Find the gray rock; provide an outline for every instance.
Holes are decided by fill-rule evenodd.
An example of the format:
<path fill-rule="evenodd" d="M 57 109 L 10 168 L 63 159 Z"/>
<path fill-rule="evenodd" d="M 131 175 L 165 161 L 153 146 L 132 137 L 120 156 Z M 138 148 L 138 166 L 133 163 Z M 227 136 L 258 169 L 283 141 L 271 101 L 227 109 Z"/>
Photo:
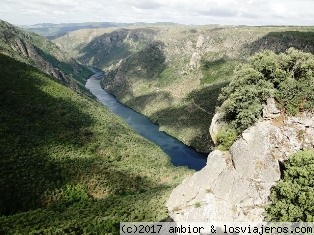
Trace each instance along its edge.
<path fill-rule="evenodd" d="M 275 99 L 273 98 L 268 98 L 266 102 L 266 106 L 265 104 L 262 111 L 262 114 L 263 118 L 268 119 L 275 118 L 279 116 L 280 115 L 280 111 L 276 106 Z"/>
<path fill-rule="evenodd" d="M 222 118 L 223 116 L 223 114 L 218 112 L 217 111 L 212 119 L 209 130 L 210 134 L 210 135 L 215 145 L 217 144 L 217 140 L 216 137 L 219 130 L 225 123 Z"/>
<path fill-rule="evenodd" d="M 199 53 L 198 52 L 194 52 L 192 55 L 191 60 L 190 58 L 189 66 L 192 68 L 198 68 L 200 67 L 200 63 L 201 57 Z"/>
<path fill-rule="evenodd" d="M 289 155 L 303 148 L 314 148 L 314 120 L 311 113 L 303 113 L 296 117 L 285 117 L 282 124 L 278 125 L 278 121 L 276 120 L 279 116 L 267 115 L 253 126 L 243 132 L 241 137 L 232 145 L 229 152 L 224 152 L 217 150 L 210 153 L 208 157 L 207 164 L 202 170 L 185 179 L 178 187 L 174 189 L 167 202 L 167 206 L 171 217 L 176 221 L 201 222 L 239 222 L 243 221 L 250 222 L 260 222 L 264 220 L 264 208 L 269 202 L 269 198 L 271 188 L 280 178 L 279 161 L 286 160 Z M 210 129 L 210 133 L 214 138 L 222 123 L 217 113 L 213 119 Z M 268 113 L 276 114 L 276 110 L 268 108 Z"/>
<path fill-rule="evenodd" d="M 203 45 L 205 40 L 204 35 L 199 35 L 196 43 L 196 48 L 199 48 L 203 46 L 201 45 Z"/>

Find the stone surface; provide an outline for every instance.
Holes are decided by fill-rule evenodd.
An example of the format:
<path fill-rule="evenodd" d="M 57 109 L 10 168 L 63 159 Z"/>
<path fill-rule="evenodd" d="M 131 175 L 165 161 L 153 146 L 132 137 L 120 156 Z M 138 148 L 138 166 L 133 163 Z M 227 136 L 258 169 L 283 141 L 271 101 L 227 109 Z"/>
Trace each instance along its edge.
<path fill-rule="evenodd" d="M 200 67 L 200 63 L 201 57 L 199 53 L 198 52 L 194 52 L 191 57 L 189 64 L 191 68 L 198 68 Z"/>
<path fill-rule="evenodd" d="M 223 119 L 222 121 L 222 116 L 224 115 L 220 114 L 222 113 L 216 112 L 213 118 L 212 117 L 212 121 L 209 129 L 210 137 L 211 135 L 212 140 L 216 146 L 217 142 L 216 137 L 219 130 L 224 124 Z"/>
<path fill-rule="evenodd" d="M 243 221 L 250 222 L 259 222 L 264 220 L 264 207 L 269 203 L 268 198 L 271 188 L 280 178 L 280 173 L 279 162 L 287 159 L 289 155 L 301 149 L 314 147 L 314 120 L 312 113 L 302 113 L 296 117 L 288 117 L 278 114 L 276 110 L 269 107 L 267 113 L 276 115 L 267 115 L 253 126 L 243 132 L 241 137 L 233 144 L 229 151 L 225 152 L 215 150 L 209 154 L 207 164 L 202 170 L 187 178 L 178 187 L 174 189 L 167 202 L 167 206 L 171 216 L 175 221 L 198 222 L 239 222 Z M 215 135 L 221 124 L 219 120 L 219 114 L 215 114 L 210 130 L 211 135 Z M 268 104 L 272 105 L 272 100 Z"/>
<path fill-rule="evenodd" d="M 202 47 L 205 41 L 204 35 L 199 35 L 196 43 L 196 48 L 198 48 Z"/>
<path fill-rule="evenodd" d="M 269 119 L 278 117 L 280 115 L 280 111 L 276 106 L 275 99 L 273 98 L 268 98 L 266 102 L 266 106 L 265 104 L 262 111 L 263 114 L 262 115 L 264 119 Z"/>

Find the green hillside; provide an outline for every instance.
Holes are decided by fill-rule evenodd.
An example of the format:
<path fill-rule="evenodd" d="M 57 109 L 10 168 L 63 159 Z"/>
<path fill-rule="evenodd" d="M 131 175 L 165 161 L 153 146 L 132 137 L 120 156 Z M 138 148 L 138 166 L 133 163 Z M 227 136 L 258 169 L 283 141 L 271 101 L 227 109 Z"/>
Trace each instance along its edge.
<path fill-rule="evenodd" d="M 164 205 L 167 198 L 173 188 L 190 172 L 184 168 L 174 168 L 167 157 L 158 147 L 139 136 L 122 121 L 92 99 L 77 93 L 33 67 L 0 54 L 0 164 L 0 234 L 92 234 L 117 233 L 120 221 L 159 221 L 167 218 L 167 210 Z"/>

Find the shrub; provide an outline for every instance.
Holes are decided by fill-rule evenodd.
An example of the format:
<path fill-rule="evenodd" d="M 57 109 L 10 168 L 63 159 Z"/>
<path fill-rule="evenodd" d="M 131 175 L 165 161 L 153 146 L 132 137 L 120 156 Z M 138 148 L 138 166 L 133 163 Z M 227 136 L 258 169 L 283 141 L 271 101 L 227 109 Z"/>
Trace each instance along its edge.
<path fill-rule="evenodd" d="M 236 69 L 229 85 L 223 89 L 219 99 L 222 103 L 220 110 L 224 113 L 227 120 L 232 127 L 236 129 L 238 134 L 256 122 L 261 116 L 263 105 L 269 97 L 274 97 L 277 101 L 281 109 L 290 115 L 294 115 L 303 110 L 313 110 L 314 104 L 314 96 L 313 92 L 314 86 L 314 57 L 311 53 L 306 53 L 290 48 L 285 53 L 277 54 L 271 51 L 267 50 L 256 54 L 249 59 L 247 64 L 243 64 Z"/>
<path fill-rule="evenodd" d="M 84 200 L 88 199 L 88 196 L 84 189 L 85 188 L 81 185 L 82 184 L 74 185 L 69 184 L 65 186 L 63 190 L 64 197 L 66 201 L 67 204 L 72 204 L 78 202 L 82 200 Z"/>
<path fill-rule="evenodd" d="M 197 202 L 194 204 L 195 208 L 200 208 L 201 207 L 201 203 L 199 202 Z"/>
<path fill-rule="evenodd" d="M 313 204 L 314 198 L 314 177 L 313 173 L 314 169 L 314 151 L 300 151 L 292 156 L 285 164 L 284 178 L 276 185 L 272 188 L 270 197 L 272 204 L 266 208 L 267 216 L 267 220 L 272 221 L 287 222 L 314 222 L 314 208 Z"/>
<path fill-rule="evenodd" d="M 235 129 L 234 128 L 226 127 L 222 127 L 218 132 L 216 137 L 217 141 L 218 149 L 224 151 L 228 150 L 234 142 L 235 141 L 237 137 L 237 133 Z"/>

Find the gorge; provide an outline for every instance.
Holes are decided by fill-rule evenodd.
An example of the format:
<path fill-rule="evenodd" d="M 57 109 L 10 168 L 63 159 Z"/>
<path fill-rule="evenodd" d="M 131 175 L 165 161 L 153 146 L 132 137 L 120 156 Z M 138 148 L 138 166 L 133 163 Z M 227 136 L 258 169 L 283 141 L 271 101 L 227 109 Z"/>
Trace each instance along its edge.
<path fill-rule="evenodd" d="M 314 27 L 293 26 L 263 27 L 210 25 L 198 26 L 160 23 L 152 24 L 107 24 L 101 24 L 63 25 L 39 29 L 53 41 L 27 31 L 0 20 L 0 135 L 0 234 L 52 234 L 56 233 L 91 234 L 118 234 L 120 221 L 167 221 L 171 218 L 176 221 L 265 221 L 265 209 L 270 203 L 271 189 L 284 178 L 285 164 L 294 153 L 314 148 L 313 93 L 314 53 Z M 313 161 L 303 167 L 302 159 L 300 170 L 303 182 L 312 183 Z M 298 217 L 291 213 L 291 218 L 313 219 L 312 204 L 309 203 L 308 217 L 301 217 L 303 204 L 297 201 Z M 296 197 L 312 198 L 313 185 L 309 185 L 309 191 L 295 192 Z M 102 70 L 91 73 L 90 66 Z M 293 202 L 281 203 L 288 206 Z M 209 153 L 208 159 L 203 153 Z"/>

